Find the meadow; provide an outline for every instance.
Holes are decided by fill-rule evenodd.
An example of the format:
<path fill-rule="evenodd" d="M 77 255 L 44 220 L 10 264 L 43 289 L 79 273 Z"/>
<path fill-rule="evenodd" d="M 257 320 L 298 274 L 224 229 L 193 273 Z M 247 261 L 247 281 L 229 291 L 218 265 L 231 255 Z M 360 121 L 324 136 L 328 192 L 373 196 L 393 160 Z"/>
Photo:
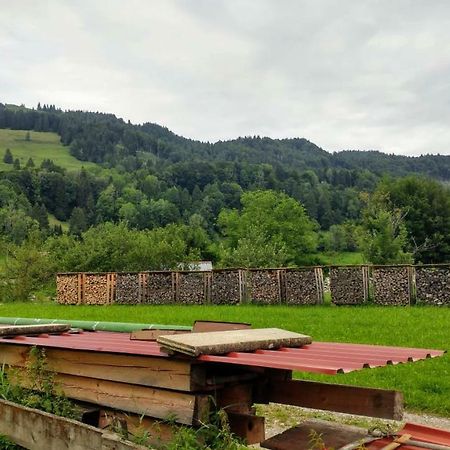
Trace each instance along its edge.
<path fill-rule="evenodd" d="M 70 170 L 79 170 L 83 167 L 87 168 L 96 166 L 94 163 L 78 160 L 69 153 L 68 147 L 61 145 L 60 138 L 56 133 L 48 132 L 40 132 L 30 131 L 30 140 L 26 140 L 26 131 L 20 130 L 0 129 L 0 171 L 5 171 L 12 170 L 13 165 L 3 163 L 3 157 L 5 152 L 8 147 L 11 151 L 14 159 L 18 158 L 22 167 L 25 166 L 30 156 L 33 160 L 35 165 L 39 166 L 44 159 L 50 159 L 57 165 Z"/>
<path fill-rule="evenodd" d="M 311 335 L 313 340 L 360 343 L 441 349 L 448 349 L 450 342 L 450 308 L 424 307 L 410 307 L 406 308 L 365 306 L 355 307 L 313 306 L 309 307 L 262 306 L 143 306 L 123 306 L 115 305 L 103 307 L 89 306 L 66 306 L 48 303 L 11 303 L 0 305 L 0 316 L 50 318 L 190 325 L 197 319 L 251 322 L 254 327 L 278 327 Z M 401 390 L 404 394 L 406 407 L 409 411 L 430 413 L 450 418 L 450 355 L 440 358 L 374 369 L 367 369 L 353 373 L 329 376 L 296 372 L 294 377 L 339 383 Z"/>

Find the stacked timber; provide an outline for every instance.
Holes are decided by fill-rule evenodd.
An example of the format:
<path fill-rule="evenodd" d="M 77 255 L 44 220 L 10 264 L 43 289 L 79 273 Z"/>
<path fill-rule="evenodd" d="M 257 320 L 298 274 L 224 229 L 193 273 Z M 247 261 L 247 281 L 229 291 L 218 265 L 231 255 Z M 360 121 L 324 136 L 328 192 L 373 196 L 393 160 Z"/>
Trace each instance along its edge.
<path fill-rule="evenodd" d="M 321 268 L 304 268 L 302 269 L 286 269 L 284 276 L 285 293 L 286 303 L 289 305 L 300 305 L 317 304 L 323 302 L 323 273 Z"/>
<path fill-rule="evenodd" d="M 185 272 L 175 272 L 176 299 L 177 303 L 184 304 L 203 304 L 208 302 L 210 295 L 210 291 L 211 277 L 209 273 L 205 272 L 191 272 L 193 271 Z"/>
<path fill-rule="evenodd" d="M 56 283 L 57 285 L 57 302 L 61 304 L 66 304 L 70 305 L 79 304 L 82 302 L 82 291 L 81 287 L 82 285 L 81 274 L 73 273 L 62 273 L 57 275 Z"/>
<path fill-rule="evenodd" d="M 116 303 L 121 304 L 134 304 L 141 303 L 143 295 L 143 291 L 142 276 L 140 273 L 117 273 L 116 276 L 115 299 Z"/>
<path fill-rule="evenodd" d="M 152 304 L 172 304 L 175 300 L 175 278 L 173 273 L 169 271 L 162 271 L 158 272 L 149 272 L 141 274 L 141 282 L 143 286 L 144 295 L 143 298 L 143 303 Z"/>
<path fill-rule="evenodd" d="M 339 305 L 364 304 L 368 299 L 369 284 L 368 281 L 368 266 L 343 266 L 341 267 L 330 267 L 330 282 L 331 298 L 333 303 Z"/>
<path fill-rule="evenodd" d="M 114 303 L 115 282 L 115 274 L 109 273 L 82 273 L 83 299 L 83 304 L 96 305 L 105 305 Z"/>
<path fill-rule="evenodd" d="M 416 290 L 416 296 L 418 301 L 432 305 L 450 305 L 450 265 L 444 265 L 442 266 L 416 266 L 415 270 Z"/>
<path fill-rule="evenodd" d="M 383 305 L 393 305 L 406 306 L 410 304 L 413 276 L 413 270 L 411 266 L 373 266 L 372 271 L 373 301 L 378 304 Z"/>
<path fill-rule="evenodd" d="M 211 302 L 214 304 L 239 304 L 244 300 L 245 292 L 245 272 L 241 270 L 237 269 L 235 270 L 216 270 L 212 272 L 211 289 Z"/>
<path fill-rule="evenodd" d="M 282 299 L 282 284 L 283 270 L 279 269 L 250 269 L 248 273 L 248 286 L 252 303 L 265 305 L 280 304 Z"/>

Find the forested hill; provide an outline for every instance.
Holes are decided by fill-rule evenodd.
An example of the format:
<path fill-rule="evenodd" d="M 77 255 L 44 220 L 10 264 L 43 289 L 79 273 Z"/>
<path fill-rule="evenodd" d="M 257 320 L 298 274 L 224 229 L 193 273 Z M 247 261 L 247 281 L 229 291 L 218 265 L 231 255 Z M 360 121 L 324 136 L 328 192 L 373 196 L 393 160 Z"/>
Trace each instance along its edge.
<path fill-rule="evenodd" d="M 265 137 L 245 137 L 227 141 L 221 141 L 211 144 L 188 139 L 177 135 L 166 128 L 152 123 L 134 125 L 110 114 L 76 111 L 63 111 L 53 106 L 40 106 L 36 109 L 0 104 L 0 128 L 55 132 L 59 134 L 64 145 L 68 145 L 73 156 L 81 160 L 105 164 L 110 167 L 120 165 L 129 170 L 134 170 L 145 164 L 149 164 L 166 167 L 175 163 L 233 163 L 257 165 L 268 164 L 275 170 L 277 176 L 285 176 L 293 170 L 301 172 L 310 169 L 316 172 L 319 178 L 334 177 L 347 185 L 358 176 L 355 172 L 368 171 L 378 177 L 383 174 L 402 176 L 413 173 L 418 173 L 441 180 L 450 181 L 450 156 L 431 155 L 412 157 L 389 155 L 375 151 L 346 151 L 330 153 L 303 138 L 289 139 L 272 139 Z"/>

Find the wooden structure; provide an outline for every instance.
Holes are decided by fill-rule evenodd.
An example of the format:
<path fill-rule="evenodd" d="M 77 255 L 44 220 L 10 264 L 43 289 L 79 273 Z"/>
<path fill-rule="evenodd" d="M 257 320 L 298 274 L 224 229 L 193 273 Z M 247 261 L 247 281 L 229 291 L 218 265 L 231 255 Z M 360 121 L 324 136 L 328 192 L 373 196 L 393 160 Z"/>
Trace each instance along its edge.
<path fill-rule="evenodd" d="M 408 306 L 412 297 L 413 285 L 413 268 L 409 265 L 398 266 L 373 266 L 372 271 L 373 299 L 374 303 L 382 305 L 389 305 Z"/>
<path fill-rule="evenodd" d="M 363 304 L 368 301 L 369 293 L 369 270 L 368 266 L 332 266 L 330 269 L 330 286 L 332 303 L 339 305 L 352 305 Z"/>
<path fill-rule="evenodd" d="M 415 267 L 415 274 L 416 296 L 417 302 L 424 303 L 430 305 L 450 305 L 450 265 L 424 265 Z"/>

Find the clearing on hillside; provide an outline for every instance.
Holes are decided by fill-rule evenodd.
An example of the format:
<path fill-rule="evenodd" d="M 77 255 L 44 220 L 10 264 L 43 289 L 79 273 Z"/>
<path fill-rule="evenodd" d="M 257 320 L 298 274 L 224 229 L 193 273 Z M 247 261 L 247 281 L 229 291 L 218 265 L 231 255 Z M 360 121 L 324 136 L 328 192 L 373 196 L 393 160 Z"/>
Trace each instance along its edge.
<path fill-rule="evenodd" d="M 21 130 L 0 129 L 0 171 L 7 171 L 13 169 L 13 164 L 7 164 L 2 161 L 7 147 L 11 150 L 14 159 L 18 158 L 22 167 L 24 167 L 31 156 L 35 165 L 39 166 L 44 159 L 50 159 L 57 165 L 63 167 L 68 170 L 79 170 L 83 167 L 87 168 L 96 166 L 93 162 L 79 161 L 69 153 L 69 148 L 61 144 L 60 138 L 56 133 L 50 132 L 45 132 L 29 131 L 30 140 L 27 140 L 27 130 Z"/>

